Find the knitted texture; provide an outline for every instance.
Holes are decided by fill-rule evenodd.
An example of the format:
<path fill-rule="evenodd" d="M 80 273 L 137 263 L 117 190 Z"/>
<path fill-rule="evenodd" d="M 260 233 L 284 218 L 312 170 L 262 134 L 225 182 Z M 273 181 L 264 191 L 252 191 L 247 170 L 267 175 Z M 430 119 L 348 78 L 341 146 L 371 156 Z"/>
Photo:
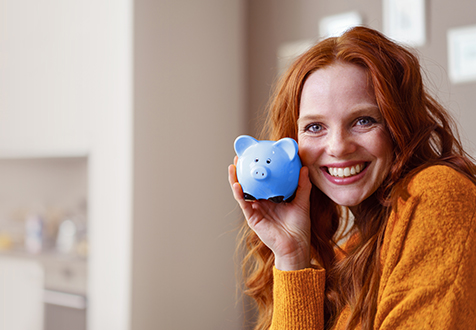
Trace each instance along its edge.
<path fill-rule="evenodd" d="M 274 281 L 279 285 L 278 289 L 273 291 L 274 298 L 273 313 L 274 316 L 271 328 L 276 329 L 298 330 L 303 329 L 317 329 L 321 327 L 324 322 L 323 316 L 324 302 L 325 278 L 325 270 L 307 269 L 292 272 L 280 271 L 274 268 Z"/>
<path fill-rule="evenodd" d="M 400 199 L 397 208 L 390 214 L 381 253 L 382 273 L 379 287 L 378 300 L 374 329 L 476 329 L 476 222 L 475 218 L 476 202 L 476 187 L 465 176 L 446 166 L 432 166 L 417 174 L 410 183 L 408 189 L 410 196 L 407 200 Z M 323 318 L 323 303 L 325 274 L 324 270 L 307 269 L 303 271 L 285 272 L 274 269 L 274 309 L 272 330 L 296 329 L 324 329 Z M 349 314 L 347 309 L 341 315 L 335 327 L 336 330 L 344 329 Z"/>

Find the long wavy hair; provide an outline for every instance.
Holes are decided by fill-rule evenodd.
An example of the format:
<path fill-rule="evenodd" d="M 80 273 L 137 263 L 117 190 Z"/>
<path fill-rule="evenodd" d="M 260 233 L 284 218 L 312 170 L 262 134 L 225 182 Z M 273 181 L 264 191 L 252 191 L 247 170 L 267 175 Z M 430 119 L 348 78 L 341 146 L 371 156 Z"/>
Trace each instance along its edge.
<path fill-rule="evenodd" d="M 463 150 L 452 119 L 445 110 L 424 88 L 418 59 L 411 51 L 393 42 L 377 31 L 364 27 L 355 27 L 339 37 L 325 39 L 300 56 L 280 79 L 270 103 L 263 137 L 275 140 L 285 137 L 297 138 L 297 122 L 301 95 L 304 83 L 312 73 L 337 61 L 355 64 L 364 67 L 385 124 L 393 142 L 394 158 L 388 175 L 378 190 L 361 204 L 358 216 L 354 221 L 351 231 L 358 239 L 344 253 L 336 244 L 339 226 L 348 221 L 348 211 L 337 205 L 313 185 L 311 193 L 311 240 L 313 261 L 326 269 L 325 315 L 326 329 L 332 328 L 338 316 L 346 306 L 350 307 L 350 316 L 346 329 L 353 329 L 360 323 L 363 329 L 372 329 L 376 313 L 378 291 L 380 280 L 380 249 L 384 237 L 387 220 L 394 205 L 399 197 L 406 198 L 408 194 L 406 187 L 411 178 L 419 171 L 428 166 L 442 164 L 449 166 L 464 174 L 476 185 L 476 168 L 470 156 Z M 243 262 L 246 293 L 254 299 L 259 311 L 256 329 L 269 329 L 272 320 L 273 298 L 272 294 L 274 255 L 247 226 L 245 221 L 242 231 L 242 243 L 248 250 Z M 336 258 L 336 252 L 345 254 L 345 258 Z"/>

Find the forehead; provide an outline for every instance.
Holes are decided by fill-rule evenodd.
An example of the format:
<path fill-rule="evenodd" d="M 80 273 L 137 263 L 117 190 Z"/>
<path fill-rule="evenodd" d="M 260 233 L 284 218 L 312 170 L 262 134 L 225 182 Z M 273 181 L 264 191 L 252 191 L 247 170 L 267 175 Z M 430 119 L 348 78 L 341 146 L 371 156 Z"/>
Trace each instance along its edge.
<path fill-rule="evenodd" d="M 375 98 L 373 89 L 370 83 L 365 69 L 357 65 L 346 63 L 338 62 L 328 66 L 317 70 L 308 77 L 303 87 L 300 103 L 300 117 L 311 112 L 344 110 L 343 109 L 351 110 L 355 107 L 365 107 L 370 106 L 375 107 L 377 104 Z"/>

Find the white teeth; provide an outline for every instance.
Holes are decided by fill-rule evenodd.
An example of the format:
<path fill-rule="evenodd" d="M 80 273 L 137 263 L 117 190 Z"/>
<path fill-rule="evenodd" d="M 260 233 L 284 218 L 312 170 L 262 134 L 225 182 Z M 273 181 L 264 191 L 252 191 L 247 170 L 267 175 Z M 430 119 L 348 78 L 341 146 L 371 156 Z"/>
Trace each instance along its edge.
<path fill-rule="evenodd" d="M 333 176 L 336 177 L 349 177 L 358 174 L 364 169 L 365 165 L 363 164 L 359 164 L 354 166 L 342 168 L 336 168 L 328 167 L 328 173 Z"/>

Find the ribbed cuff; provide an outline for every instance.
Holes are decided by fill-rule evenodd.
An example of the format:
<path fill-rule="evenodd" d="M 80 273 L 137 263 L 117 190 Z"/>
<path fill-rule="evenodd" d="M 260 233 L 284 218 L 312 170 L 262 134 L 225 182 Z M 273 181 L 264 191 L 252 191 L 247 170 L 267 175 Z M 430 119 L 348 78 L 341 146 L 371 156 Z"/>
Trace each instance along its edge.
<path fill-rule="evenodd" d="M 324 325 L 324 302 L 325 280 L 325 270 L 311 268 L 295 271 L 281 271 L 275 268 L 273 270 L 274 277 L 273 294 L 274 298 L 273 303 L 273 319 L 271 329 L 276 330 L 290 330 L 323 329 Z"/>

